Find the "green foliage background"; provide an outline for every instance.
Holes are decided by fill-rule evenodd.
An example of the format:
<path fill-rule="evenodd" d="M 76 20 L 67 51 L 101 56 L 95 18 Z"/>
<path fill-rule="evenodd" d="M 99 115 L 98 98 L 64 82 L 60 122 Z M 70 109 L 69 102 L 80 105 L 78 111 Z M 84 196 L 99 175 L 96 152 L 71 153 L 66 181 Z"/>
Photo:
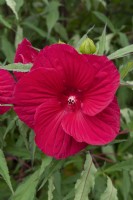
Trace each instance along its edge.
<path fill-rule="evenodd" d="M 64 160 L 57 161 L 42 154 L 36 147 L 34 143 L 34 133 L 24 124 L 18 119 L 12 110 L 4 115 L 0 116 L 0 200 L 46 200 L 107 200 L 133 200 L 133 126 L 133 94 L 132 87 L 128 88 L 123 86 L 119 90 L 117 95 L 121 109 L 121 129 L 122 133 L 129 133 L 120 135 L 114 142 L 109 145 L 102 147 L 93 147 L 89 146 L 86 150 L 77 155 Z M 16 47 L 21 40 L 25 37 L 29 39 L 35 47 L 40 49 L 47 45 L 58 42 L 60 40 L 73 45 L 76 47 L 80 39 L 87 31 L 93 27 L 93 29 L 88 32 L 88 36 L 93 39 L 98 48 L 100 38 L 106 24 L 106 35 L 102 38 L 104 42 L 104 54 L 109 55 L 117 50 L 133 43 L 133 4 L 132 0 L 67 0 L 0 0 L 0 64 L 5 65 L 13 62 Z M 122 58 L 113 60 L 121 73 L 122 78 L 129 83 L 133 85 L 133 74 L 131 70 L 127 70 L 133 68 L 133 59 L 132 54 Z M 86 173 L 91 162 L 91 157 L 87 157 L 89 149 L 95 166 L 91 165 L 90 169 L 89 178 Z M 84 167 L 85 159 L 87 164 Z M 84 193 L 81 196 L 80 190 Z"/>

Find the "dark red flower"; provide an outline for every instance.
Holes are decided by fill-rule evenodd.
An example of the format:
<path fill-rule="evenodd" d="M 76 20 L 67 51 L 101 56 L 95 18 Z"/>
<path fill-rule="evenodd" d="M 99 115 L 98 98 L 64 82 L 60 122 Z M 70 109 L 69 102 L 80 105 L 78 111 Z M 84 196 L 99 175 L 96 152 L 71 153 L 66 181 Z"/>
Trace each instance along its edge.
<path fill-rule="evenodd" d="M 34 47 L 32 47 L 32 45 L 25 37 L 20 44 L 19 44 L 17 49 L 16 52 L 14 60 L 15 63 L 24 63 L 22 64 L 32 63 L 34 62 L 39 52 L 37 50 L 36 51 Z M 17 80 L 18 80 L 26 73 L 18 72 L 14 72 L 15 77 L 16 75 Z"/>
<path fill-rule="evenodd" d="M 96 145 L 101 145 L 109 143 L 116 137 L 119 132 L 120 122 L 120 113 L 117 101 L 114 95 L 119 86 L 119 74 L 114 64 L 104 56 L 97 56 L 81 55 L 71 46 L 64 44 L 55 44 L 41 50 L 34 63 L 32 70 L 27 74 L 17 83 L 14 95 L 14 100 L 15 110 L 19 117 L 27 124 L 35 130 L 36 136 L 35 141 L 39 148 L 45 153 L 56 158 L 64 158 L 74 154 L 84 148 L 87 144 Z"/>
<path fill-rule="evenodd" d="M 1 106 L 4 104 L 12 104 L 12 96 L 15 84 L 15 82 L 12 76 L 8 71 L 4 70 L 0 70 L 0 114 L 3 114 L 8 111 L 11 107 L 9 106 Z"/>

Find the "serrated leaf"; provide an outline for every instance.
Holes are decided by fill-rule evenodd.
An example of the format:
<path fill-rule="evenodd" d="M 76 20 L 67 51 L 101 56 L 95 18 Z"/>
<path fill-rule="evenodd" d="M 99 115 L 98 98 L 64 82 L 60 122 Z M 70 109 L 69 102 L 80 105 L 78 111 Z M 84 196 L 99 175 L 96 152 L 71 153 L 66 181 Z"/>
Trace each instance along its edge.
<path fill-rule="evenodd" d="M 104 170 L 106 172 L 123 171 L 121 170 L 129 170 L 133 169 L 133 158 L 129 159 L 125 161 L 120 162 L 116 164 L 115 164 L 112 166 Z"/>
<path fill-rule="evenodd" d="M 5 19 L 1 14 L 0 16 L 0 23 L 1 23 L 6 27 L 10 29 L 11 29 L 11 24 L 6 20 Z"/>
<path fill-rule="evenodd" d="M 113 33 L 114 32 L 116 31 L 114 26 L 110 20 L 109 21 L 109 17 L 108 19 L 104 14 L 97 11 L 92 12 L 94 13 L 96 17 L 100 19 L 104 24 L 108 24 L 107 25 Z"/>
<path fill-rule="evenodd" d="M 118 200 L 117 194 L 117 190 L 116 189 L 113 185 L 111 180 L 108 176 L 107 178 L 107 187 L 103 194 L 101 195 L 100 200 Z"/>
<path fill-rule="evenodd" d="M 16 63 L 12 63 L 14 64 L 9 64 L 4 66 L 0 66 L 0 69 L 4 69 L 10 71 L 22 72 L 26 72 L 30 71 L 30 70 L 32 66 L 32 64 L 28 64 Z"/>
<path fill-rule="evenodd" d="M 0 148 L 0 173 L 3 178 L 7 184 L 10 189 L 12 193 L 14 193 L 11 182 L 8 169 L 5 157 L 3 152 Z"/>
<path fill-rule="evenodd" d="M 18 15 L 16 9 L 16 4 L 15 0 L 5 0 L 7 4 L 8 5 L 15 15 L 17 20 L 18 20 Z"/>
<path fill-rule="evenodd" d="M 120 73 L 121 79 L 124 79 L 127 75 L 129 72 L 133 70 L 133 62 L 128 62 L 128 63 L 120 68 Z"/>
<path fill-rule="evenodd" d="M 105 51 L 106 43 L 106 25 L 103 31 L 102 36 L 101 36 L 98 44 L 99 48 L 97 54 L 99 55 L 103 55 Z"/>
<path fill-rule="evenodd" d="M 37 170 L 37 171 L 28 177 L 20 184 L 12 197 L 12 200 L 34 200 L 35 195 L 36 191 L 37 183 L 38 185 L 39 175 L 39 170 Z"/>
<path fill-rule="evenodd" d="M 28 177 L 19 185 L 14 194 L 12 197 L 12 200 L 34 200 L 36 192 L 36 189 L 41 176 L 43 172 L 49 163 L 50 163 L 51 159 L 50 157 L 47 157 L 43 159 L 42 162 L 40 169 L 39 169 L 33 173 L 33 174 Z"/>
<path fill-rule="evenodd" d="M 111 60 L 123 57 L 129 55 L 131 53 L 133 53 L 133 44 L 128 46 L 127 46 L 116 51 L 108 56 L 109 59 Z"/>
<path fill-rule="evenodd" d="M 53 192 L 55 189 L 54 182 L 54 178 L 55 177 L 51 176 L 48 181 L 48 200 L 53 200 Z"/>
<path fill-rule="evenodd" d="M 75 196 L 74 200 L 88 200 L 88 194 L 90 193 L 94 186 L 95 182 L 95 175 L 97 171 L 93 163 L 91 156 L 88 154 L 86 157 L 85 165 L 84 166 L 84 170 L 82 171 L 80 179 L 78 180 L 77 181 L 75 185 Z"/>

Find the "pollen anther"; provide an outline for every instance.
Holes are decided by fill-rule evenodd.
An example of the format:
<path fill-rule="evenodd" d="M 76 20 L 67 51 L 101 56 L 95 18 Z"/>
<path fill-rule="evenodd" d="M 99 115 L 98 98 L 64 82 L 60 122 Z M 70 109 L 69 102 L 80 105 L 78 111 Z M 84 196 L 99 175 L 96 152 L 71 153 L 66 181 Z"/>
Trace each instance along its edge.
<path fill-rule="evenodd" d="M 69 96 L 68 101 L 68 105 L 72 105 L 76 103 L 76 101 L 77 101 L 75 96 Z"/>

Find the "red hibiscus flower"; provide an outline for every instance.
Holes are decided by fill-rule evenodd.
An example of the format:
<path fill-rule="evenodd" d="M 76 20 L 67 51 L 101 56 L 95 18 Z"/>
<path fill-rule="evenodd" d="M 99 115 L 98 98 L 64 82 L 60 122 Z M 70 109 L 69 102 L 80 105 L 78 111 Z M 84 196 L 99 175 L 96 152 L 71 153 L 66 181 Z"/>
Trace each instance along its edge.
<path fill-rule="evenodd" d="M 120 116 L 119 107 L 116 99 L 114 95 L 119 86 L 119 74 L 114 64 L 104 56 L 80 55 L 75 49 L 68 45 L 64 44 L 56 44 L 47 47 L 40 51 L 35 61 L 31 71 L 22 78 L 16 85 L 14 96 L 14 102 L 15 110 L 19 117 L 27 124 L 34 129 L 36 135 L 35 140 L 38 147 L 45 153 L 58 159 L 61 158 L 65 158 L 78 152 L 88 144 L 95 145 L 103 145 L 112 141 L 119 134 L 120 120 Z"/>
<path fill-rule="evenodd" d="M 0 70 L 0 114 L 3 114 L 8 111 L 11 107 L 9 106 L 1 106 L 4 104 L 12 104 L 12 96 L 15 84 L 15 82 L 12 76 L 8 71 L 4 70 Z"/>
<path fill-rule="evenodd" d="M 38 54 L 38 51 L 34 49 L 36 48 L 32 47 L 31 43 L 25 38 L 24 38 L 22 42 L 19 44 L 17 49 L 16 52 L 14 60 L 15 63 L 24 63 L 22 64 L 32 63 L 34 62 Z M 26 73 L 18 72 L 14 72 L 14 74 L 17 80 L 18 80 Z"/>
<path fill-rule="evenodd" d="M 15 81 L 12 76 L 9 72 L 4 70 L 0 70 L 0 114 L 2 114 L 8 111 L 11 108 L 8 106 L 2 106 L 2 104 L 11 104 L 11 98 L 14 90 L 15 82 Z M 21 63 L 25 64 L 29 63 L 33 63 L 36 58 L 37 54 L 38 56 L 38 51 L 33 48 L 30 42 L 26 39 L 24 39 L 18 46 L 15 57 L 14 62 L 17 63 Z M 18 72 L 14 72 L 14 76 L 15 75 L 17 80 L 18 80 L 26 73 Z"/>

